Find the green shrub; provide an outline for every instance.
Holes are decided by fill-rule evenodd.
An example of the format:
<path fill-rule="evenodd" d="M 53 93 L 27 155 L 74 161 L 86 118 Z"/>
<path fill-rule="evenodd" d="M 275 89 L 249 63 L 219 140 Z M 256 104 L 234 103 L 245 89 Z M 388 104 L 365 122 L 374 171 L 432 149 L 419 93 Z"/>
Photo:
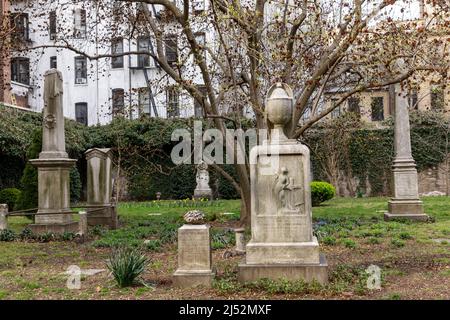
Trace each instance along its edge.
<path fill-rule="evenodd" d="M 354 242 L 352 239 L 342 239 L 342 245 L 343 243 L 345 247 L 350 248 L 356 248 L 357 244 L 356 246 L 355 240 Z"/>
<path fill-rule="evenodd" d="M 10 212 L 15 210 L 16 206 L 17 208 L 17 203 L 21 196 L 21 191 L 15 188 L 8 188 L 0 191 L 0 203 L 5 204 L 5 202 L 8 206 Z"/>
<path fill-rule="evenodd" d="M 145 255 L 138 250 L 129 248 L 120 248 L 113 251 L 107 263 L 107 267 L 111 272 L 119 287 L 124 288 L 132 285 L 137 278 L 144 272 L 149 262 Z"/>
<path fill-rule="evenodd" d="M 332 236 L 327 236 L 323 238 L 322 238 L 321 242 L 326 245 L 335 245 L 336 243 L 336 238 Z"/>
<path fill-rule="evenodd" d="M 8 229 L 0 231 L 0 241 L 9 242 L 14 241 L 16 238 L 16 234 L 11 230 Z"/>
<path fill-rule="evenodd" d="M 402 241 L 404 240 L 394 238 L 394 239 L 391 240 L 391 245 L 397 248 L 400 248 L 405 246 L 405 241 Z"/>
<path fill-rule="evenodd" d="M 37 241 L 41 242 L 42 243 L 46 243 L 51 241 L 55 239 L 55 234 L 54 234 L 51 232 L 47 232 L 40 234 L 36 236 Z"/>
<path fill-rule="evenodd" d="M 161 248 L 162 244 L 160 240 L 156 239 L 157 240 L 150 240 L 145 243 L 145 248 L 150 251 L 159 252 L 161 251 Z"/>
<path fill-rule="evenodd" d="M 336 191 L 334 187 L 330 184 L 326 182 L 317 181 L 313 181 L 311 184 L 311 193 L 312 205 L 315 206 L 319 206 L 320 204 L 321 203 L 325 201 L 330 200 L 336 195 Z"/>
<path fill-rule="evenodd" d="M 27 227 L 28 228 L 23 229 L 19 235 L 19 236 L 22 241 L 26 240 L 30 240 L 35 239 L 36 236 L 33 233 L 31 229 Z"/>
<path fill-rule="evenodd" d="M 400 239 L 404 240 L 408 240 L 413 239 L 413 236 L 407 232 L 400 232 L 398 236 L 399 236 Z"/>

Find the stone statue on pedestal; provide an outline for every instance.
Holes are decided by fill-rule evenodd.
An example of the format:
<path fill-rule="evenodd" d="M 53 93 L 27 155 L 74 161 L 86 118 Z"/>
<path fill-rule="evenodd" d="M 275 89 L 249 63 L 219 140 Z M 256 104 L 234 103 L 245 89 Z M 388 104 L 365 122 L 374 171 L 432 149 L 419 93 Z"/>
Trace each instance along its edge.
<path fill-rule="evenodd" d="M 254 147 L 250 153 L 251 209 L 252 237 L 246 247 L 246 257 L 245 262 L 239 265 L 239 278 L 241 282 L 253 281 L 263 278 L 297 280 L 301 279 L 308 282 L 315 280 L 325 284 L 328 280 L 326 258 L 320 254 L 318 240 L 313 234 L 310 184 L 311 180 L 310 171 L 310 153 L 307 147 L 295 140 L 288 139 L 284 132 L 286 125 L 292 121 L 293 107 L 293 94 L 289 86 L 278 82 L 269 91 L 266 103 L 267 118 L 273 127 L 270 133 L 270 141 L 266 141 L 261 145 Z"/>
<path fill-rule="evenodd" d="M 203 160 L 198 164 L 197 168 L 197 172 L 196 179 L 197 184 L 195 189 L 194 192 L 194 199 L 202 199 L 200 198 L 212 199 L 212 190 L 209 185 L 209 178 L 208 165 Z"/>

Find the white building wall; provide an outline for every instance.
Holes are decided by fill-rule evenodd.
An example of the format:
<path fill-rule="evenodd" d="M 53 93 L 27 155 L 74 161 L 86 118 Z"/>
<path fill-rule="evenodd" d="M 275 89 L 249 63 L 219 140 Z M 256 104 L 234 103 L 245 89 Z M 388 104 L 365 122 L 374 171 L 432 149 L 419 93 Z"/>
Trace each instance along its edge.
<path fill-rule="evenodd" d="M 57 56 L 57 69 L 62 72 L 64 87 L 64 115 L 69 118 L 75 119 L 75 103 L 88 103 L 88 125 L 105 124 L 112 120 L 111 105 L 112 89 L 123 89 L 125 94 L 125 107 L 136 106 L 138 101 L 137 89 L 147 87 L 143 70 L 129 68 L 137 66 L 137 56 L 124 56 L 124 67 L 119 69 L 112 69 L 110 59 L 94 60 L 88 60 L 88 79 L 86 84 L 75 84 L 75 58 L 78 54 L 68 49 L 46 47 L 32 52 L 15 53 L 12 57 L 23 56 L 30 58 L 30 85 L 28 102 L 31 109 L 39 112 L 44 108 L 43 93 L 44 73 L 50 69 L 50 57 Z M 47 14 L 42 15 L 42 7 L 40 2 L 38 8 L 24 7 L 24 3 L 20 1 L 12 5 L 12 11 L 29 13 L 30 47 L 52 46 L 55 42 L 50 39 L 48 29 L 38 26 L 47 26 L 49 17 Z M 71 31 L 73 27 L 73 10 L 78 7 L 71 5 L 65 5 L 56 13 L 58 29 L 63 28 L 69 33 L 61 36 L 68 39 L 73 47 L 91 55 L 110 53 L 111 46 L 97 43 L 89 43 L 84 39 L 71 39 Z M 87 25 L 89 37 L 96 34 L 101 35 L 101 32 L 108 32 L 109 21 L 105 21 L 90 30 L 90 26 L 95 24 L 97 17 L 102 15 L 92 10 L 87 12 Z M 159 117 L 167 117 L 166 106 L 166 91 L 161 87 L 154 86 L 152 90 L 154 94 Z M 194 100 L 185 93 L 181 93 L 179 98 L 180 112 L 180 117 L 189 117 L 194 115 Z M 124 39 L 123 47 L 125 52 L 136 50 L 136 40 Z M 151 80 L 155 80 L 161 76 L 163 72 L 154 66 L 147 69 Z M 27 89 L 22 85 L 13 83 L 13 93 L 23 93 Z M 203 82 L 199 73 L 192 81 L 199 84 Z M 46 10 L 51 11 L 53 6 L 52 1 L 49 0 Z M 134 118 L 139 116 L 137 110 L 133 110 L 130 116 Z M 210 34 L 206 34 L 207 43 L 215 37 Z M 155 116 L 151 106 L 151 116 Z"/>

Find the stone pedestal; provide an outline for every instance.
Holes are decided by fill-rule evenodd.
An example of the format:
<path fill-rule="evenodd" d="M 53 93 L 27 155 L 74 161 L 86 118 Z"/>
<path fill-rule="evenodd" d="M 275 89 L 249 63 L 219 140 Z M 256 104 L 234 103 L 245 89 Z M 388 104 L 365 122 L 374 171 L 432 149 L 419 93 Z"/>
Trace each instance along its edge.
<path fill-rule="evenodd" d="M 89 208 L 88 211 L 88 224 L 91 226 L 100 225 L 107 226 L 112 229 L 117 228 L 118 223 L 116 214 L 111 202 L 112 192 L 112 156 L 111 149 L 107 148 L 104 149 L 94 148 L 85 152 L 87 163 L 87 204 Z M 104 207 L 104 210 L 98 210 Z"/>
<path fill-rule="evenodd" d="M 73 221 L 72 216 L 72 211 L 70 208 L 70 171 L 76 162 L 76 160 L 65 158 L 59 159 L 40 159 L 30 160 L 30 163 L 38 169 L 38 188 L 39 192 L 38 199 L 38 209 L 34 223 L 28 226 L 36 234 L 48 232 L 58 233 L 71 232 L 78 232 L 78 223 Z"/>
<path fill-rule="evenodd" d="M 185 225 L 178 229 L 178 268 L 173 275 L 173 282 L 175 286 L 184 288 L 189 287 L 201 286 L 210 287 L 215 274 L 212 269 L 211 243 L 210 234 L 210 227 L 206 225 Z"/>
<path fill-rule="evenodd" d="M 194 199 L 202 199 L 202 198 L 211 200 L 212 198 L 212 190 L 209 185 L 209 176 L 208 167 L 206 163 L 202 161 L 197 167 L 197 171 L 196 180 L 197 184 L 195 189 L 194 192 Z"/>
<path fill-rule="evenodd" d="M 310 185 L 310 155 L 308 147 L 294 140 L 289 140 L 284 136 L 282 124 L 288 122 L 292 115 L 292 100 L 287 94 L 286 89 L 278 85 L 269 92 L 273 97 L 268 99 L 267 107 L 269 119 L 274 125 L 270 142 L 253 148 L 250 153 L 251 205 L 252 237 L 246 247 L 246 257 L 245 262 L 239 265 L 239 280 L 244 281 L 252 281 L 264 278 L 276 280 L 281 279 L 311 281 L 315 280 L 321 283 L 327 283 L 327 264 L 325 258 L 320 256 L 318 240 L 313 236 Z M 271 105 L 271 100 L 281 100 L 282 106 L 277 105 L 281 101 L 274 101 L 275 105 Z"/>
<path fill-rule="evenodd" d="M 400 93 L 399 85 L 396 85 L 395 91 L 397 91 L 395 98 L 395 139 L 394 143 L 396 155 L 392 164 L 394 194 L 392 198 L 388 203 L 388 211 L 384 215 L 385 220 L 391 220 L 400 218 L 421 221 L 426 221 L 430 218 L 423 211 L 423 205 L 419 198 L 418 185 L 418 176 L 415 162 L 412 156 L 411 148 L 410 131 L 408 104 L 407 98 Z"/>

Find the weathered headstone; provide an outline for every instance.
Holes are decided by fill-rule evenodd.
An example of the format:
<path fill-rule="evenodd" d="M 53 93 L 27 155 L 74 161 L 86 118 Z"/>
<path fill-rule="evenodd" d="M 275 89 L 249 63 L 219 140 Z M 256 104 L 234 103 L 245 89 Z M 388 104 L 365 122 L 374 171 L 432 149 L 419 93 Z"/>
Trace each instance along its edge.
<path fill-rule="evenodd" d="M 83 237 L 87 235 L 88 233 L 88 219 L 87 212 L 85 211 L 80 211 L 79 214 L 79 234 Z"/>
<path fill-rule="evenodd" d="M 192 225 L 186 224 L 178 229 L 178 268 L 173 276 L 173 282 L 175 286 L 184 288 L 189 287 L 201 286 L 210 287 L 215 274 L 212 269 L 211 240 L 210 233 L 210 227 L 206 225 Z"/>
<path fill-rule="evenodd" d="M 111 201 L 112 195 L 112 154 L 111 149 L 107 148 L 106 149 L 94 148 L 86 151 L 85 155 L 87 162 L 87 203 L 89 210 L 93 212 L 88 214 L 88 224 L 92 226 L 97 225 L 103 225 L 112 228 L 117 228 L 117 217 L 111 208 L 113 204 Z M 104 207 L 104 210 L 98 210 Z"/>
<path fill-rule="evenodd" d="M 197 199 L 205 198 L 206 199 L 212 199 L 212 190 L 209 185 L 209 177 L 208 166 L 204 161 L 200 161 L 202 162 L 198 164 L 197 169 L 196 181 L 197 183 L 196 187 L 194 191 L 194 198 Z"/>
<path fill-rule="evenodd" d="M 8 223 L 7 219 L 8 209 L 8 205 L 6 204 L 0 204 L 0 231 L 8 229 Z"/>
<path fill-rule="evenodd" d="M 428 215 L 424 214 L 422 201 L 419 200 L 418 183 L 418 176 L 415 162 L 412 156 L 411 148 L 410 127 L 408 105 L 407 97 L 397 93 L 395 97 L 395 139 L 394 143 L 395 149 L 395 156 L 392 167 L 393 175 L 393 181 L 394 193 L 392 198 L 388 203 L 388 211 L 384 215 L 385 220 L 389 220 L 397 218 L 402 218 L 421 221 L 428 221 Z M 400 89 L 398 84 L 396 92 Z"/>
<path fill-rule="evenodd" d="M 245 251 L 245 229 L 243 228 L 238 228 L 234 230 L 235 232 L 235 237 L 236 249 L 235 247 L 236 252 L 240 253 L 244 253 Z"/>
<path fill-rule="evenodd" d="M 310 157 L 309 148 L 295 140 L 289 140 L 284 133 L 284 126 L 292 120 L 293 106 L 293 97 L 292 90 L 286 85 L 278 83 L 270 89 L 266 105 L 268 119 L 273 125 L 270 141 L 253 148 L 250 153 L 251 179 L 251 209 L 252 237 L 246 247 L 246 262 L 239 265 L 239 280 L 243 282 L 254 281 L 263 278 L 296 280 L 301 279 L 308 282 L 315 280 L 321 283 L 327 283 L 327 263 L 325 257 L 319 253 L 319 246 L 317 238 L 313 235 L 310 184 Z"/>
<path fill-rule="evenodd" d="M 77 161 L 69 158 L 66 152 L 65 143 L 64 118 L 62 100 L 63 102 L 63 87 L 62 76 L 59 71 L 52 69 L 45 73 L 44 94 L 43 128 L 42 151 L 39 155 L 39 159 L 30 160 L 31 164 L 38 168 L 38 211 L 35 217 L 35 224 L 30 225 L 30 229 L 35 233 L 52 232 L 56 233 L 71 232 L 77 232 L 78 228 L 78 223 L 73 221 L 70 206 L 70 171 Z"/>

